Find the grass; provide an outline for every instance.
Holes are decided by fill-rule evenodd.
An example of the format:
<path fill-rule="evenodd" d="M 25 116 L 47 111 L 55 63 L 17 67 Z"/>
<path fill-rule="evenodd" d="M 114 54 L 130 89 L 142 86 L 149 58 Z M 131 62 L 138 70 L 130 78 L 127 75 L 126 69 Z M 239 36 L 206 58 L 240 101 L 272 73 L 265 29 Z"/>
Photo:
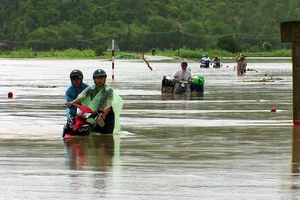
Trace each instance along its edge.
<path fill-rule="evenodd" d="M 58 51 L 50 48 L 50 51 L 40 52 L 36 52 L 31 49 L 20 49 L 22 50 L 12 51 L 0 52 L 0 58 L 36 58 L 59 59 L 112 59 L 112 52 L 104 52 L 104 55 L 100 56 L 97 56 L 94 50 L 89 49 L 85 50 L 67 49 L 63 51 Z M 176 58 L 183 58 L 198 59 L 205 55 L 209 55 L 211 58 L 217 55 L 222 58 L 227 57 L 234 57 L 236 54 L 221 50 L 217 50 L 203 51 L 202 49 L 198 50 L 191 50 L 183 48 L 175 51 L 168 50 L 164 50 L 156 49 L 156 55 L 171 57 Z M 291 50 L 283 49 L 285 50 L 278 50 L 270 52 L 241 52 L 247 57 L 291 57 L 292 55 Z M 151 49 L 147 52 L 115 52 L 115 57 L 120 58 L 140 59 L 142 54 L 151 55 Z"/>

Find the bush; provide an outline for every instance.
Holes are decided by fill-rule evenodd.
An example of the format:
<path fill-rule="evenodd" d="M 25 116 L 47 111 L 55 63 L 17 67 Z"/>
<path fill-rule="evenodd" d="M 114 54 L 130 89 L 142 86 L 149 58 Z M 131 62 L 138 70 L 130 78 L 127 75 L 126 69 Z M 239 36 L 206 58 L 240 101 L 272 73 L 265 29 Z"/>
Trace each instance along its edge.
<path fill-rule="evenodd" d="M 271 51 L 272 47 L 272 45 L 268 42 L 264 42 L 262 46 L 263 46 L 264 51 L 268 52 Z"/>
<path fill-rule="evenodd" d="M 222 50 L 223 50 L 233 53 L 240 52 L 241 50 L 241 49 L 238 44 L 236 39 L 231 35 L 226 35 L 228 36 L 224 36 L 220 38 L 219 39 L 217 42 L 217 47 L 221 49 Z"/>
<path fill-rule="evenodd" d="M 259 47 L 255 45 L 255 46 L 250 47 L 248 50 L 250 52 L 260 52 L 260 51 Z"/>
<path fill-rule="evenodd" d="M 104 54 L 105 48 L 102 46 L 98 46 L 97 48 L 96 46 L 95 52 L 96 56 L 103 56 Z"/>

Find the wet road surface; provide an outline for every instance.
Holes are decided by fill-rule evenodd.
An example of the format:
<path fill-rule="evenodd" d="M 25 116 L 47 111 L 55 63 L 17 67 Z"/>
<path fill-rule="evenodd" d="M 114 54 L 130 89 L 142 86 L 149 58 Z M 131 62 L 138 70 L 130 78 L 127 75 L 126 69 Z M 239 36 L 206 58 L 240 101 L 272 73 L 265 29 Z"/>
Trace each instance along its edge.
<path fill-rule="evenodd" d="M 292 139 L 298 136 L 292 126 L 292 64 L 288 61 L 249 61 L 246 76 L 236 76 L 233 62 L 228 61 L 219 69 L 207 69 L 199 68 L 199 63 L 188 62 L 193 74 L 205 75 L 205 95 L 177 96 L 161 94 L 161 83 L 163 76 L 170 75 L 180 67 L 180 61 L 149 62 L 153 69 L 152 72 L 142 60 L 132 61 L 115 61 L 114 80 L 112 80 L 111 62 L 95 60 L 45 60 L 23 59 L 0 59 L 1 72 L 0 77 L 1 92 L 0 97 L 0 114 L 1 126 L 0 130 L 1 154 L 0 159 L 1 199 L 161 199 L 298 199 L 300 194 L 298 163 L 291 165 L 293 156 L 295 162 L 299 162 L 299 156 Z M 125 101 L 121 116 L 122 131 L 114 135 L 93 135 L 83 138 L 75 138 L 65 141 L 61 140 L 62 128 L 65 122 L 64 93 L 70 83 L 68 75 L 75 68 L 83 70 L 85 83 L 92 84 L 92 72 L 99 67 L 108 72 L 108 82 Z M 8 92 L 13 92 L 15 98 L 7 99 Z M 275 81 L 262 82 L 271 78 Z M 275 108 L 277 112 L 270 112 Z"/>

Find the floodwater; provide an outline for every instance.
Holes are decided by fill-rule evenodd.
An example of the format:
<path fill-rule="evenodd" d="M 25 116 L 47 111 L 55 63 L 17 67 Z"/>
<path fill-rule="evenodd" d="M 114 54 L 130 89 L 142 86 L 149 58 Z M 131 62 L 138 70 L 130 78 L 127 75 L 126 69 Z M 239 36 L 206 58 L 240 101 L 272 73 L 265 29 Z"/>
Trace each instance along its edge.
<path fill-rule="evenodd" d="M 234 63 L 229 60 L 219 69 L 210 68 L 206 69 L 200 68 L 198 63 L 188 62 L 193 74 L 205 75 L 205 95 L 161 95 L 161 83 L 163 76 L 167 76 L 180 67 L 180 61 L 149 61 L 152 71 L 143 60 L 134 61 L 116 60 L 114 66 L 114 80 L 112 80 L 112 65 L 111 61 L 87 60 L 47 60 L 25 59 L 0 59 L 0 122 L 0 179 L 0 199 L 65 199 L 117 199 L 240 199 L 300 199 L 298 130 L 292 126 L 292 63 L 288 60 L 249 60 L 247 72 L 245 76 L 236 76 L 234 69 Z M 125 101 L 121 116 L 122 131 L 114 135 L 94 135 L 70 139 L 65 141 L 61 139 L 62 129 L 65 122 L 64 93 L 70 83 L 68 76 L 71 70 L 76 68 L 83 70 L 85 83 L 92 83 L 92 74 L 95 69 L 102 68 L 108 73 L 108 82 Z M 13 92 L 14 98 L 8 99 L 8 92 Z M 261 82 L 264 79 L 270 80 L 272 76 L 274 82 Z"/>

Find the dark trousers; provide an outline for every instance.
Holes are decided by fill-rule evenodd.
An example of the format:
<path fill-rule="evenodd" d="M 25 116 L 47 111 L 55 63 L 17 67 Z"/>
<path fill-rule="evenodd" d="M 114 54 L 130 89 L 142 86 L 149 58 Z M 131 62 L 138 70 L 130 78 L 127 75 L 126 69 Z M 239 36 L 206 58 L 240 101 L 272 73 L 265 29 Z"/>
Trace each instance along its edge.
<path fill-rule="evenodd" d="M 106 124 L 102 127 L 97 124 L 95 127 L 95 132 L 97 132 L 103 134 L 112 134 L 114 129 L 114 123 L 115 119 L 113 118 L 109 119 L 108 119 L 104 121 L 105 123 Z"/>

